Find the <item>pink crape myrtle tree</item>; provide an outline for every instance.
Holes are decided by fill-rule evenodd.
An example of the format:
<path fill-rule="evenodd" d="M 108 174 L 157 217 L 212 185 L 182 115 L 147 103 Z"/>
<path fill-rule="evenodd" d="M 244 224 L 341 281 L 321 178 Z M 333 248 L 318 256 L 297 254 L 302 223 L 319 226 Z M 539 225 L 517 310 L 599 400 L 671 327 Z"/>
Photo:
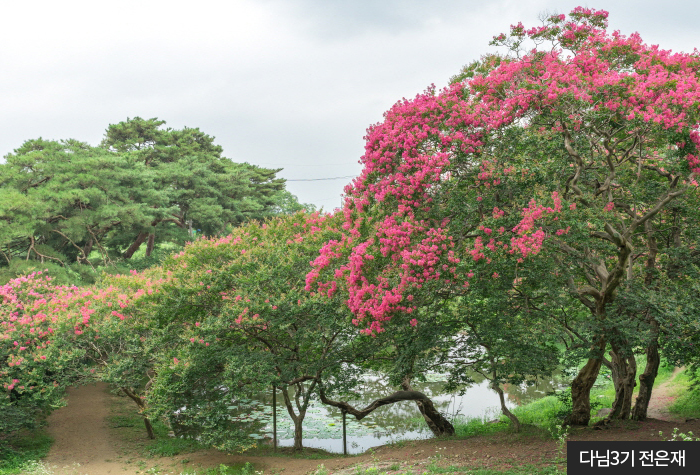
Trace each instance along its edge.
<path fill-rule="evenodd" d="M 466 67 L 441 91 L 433 87 L 411 100 L 401 100 L 385 113 L 383 122 L 368 128 L 362 174 L 346 187 L 344 235 L 324 245 L 307 280 L 307 289 L 327 291 L 344 290 L 356 324 L 367 336 L 393 331 L 399 324 L 421 328 L 420 309 L 440 299 L 458 303 L 465 318 L 474 310 L 470 301 L 510 307 L 501 321 L 503 332 L 522 315 L 541 315 L 540 328 L 562 335 L 571 346 L 586 346 L 585 363 L 571 383 L 573 407 L 567 423 L 586 426 L 590 418 L 590 391 L 603 364 L 612 365 L 617 388 L 616 417 L 629 417 L 636 368 L 631 347 L 638 343 L 647 353 L 647 370 L 640 377 L 640 395 L 631 417 L 643 420 L 658 366 L 658 337 L 670 328 L 641 302 L 635 312 L 616 304 L 618 294 L 643 288 L 663 293 L 668 282 L 663 255 L 670 256 L 674 241 L 693 253 L 700 167 L 700 53 L 674 53 L 643 42 L 639 35 L 607 31 L 606 11 L 578 7 L 568 15 L 550 15 L 538 27 L 512 26 L 509 33 L 494 37 L 493 44 L 505 47 L 507 54 L 486 56 Z M 677 271 L 672 277 L 678 288 L 690 274 Z M 685 231 L 672 238 L 669 223 L 675 222 Z M 646 336 L 632 343 L 630 334 Z"/>
<path fill-rule="evenodd" d="M 24 427 L 31 427 L 37 419 L 49 413 L 52 407 L 59 405 L 63 394 L 63 389 L 57 381 L 56 372 L 51 370 L 46 360 L 46 349 L 52 342 L 57 319 L 51 307 L 38 311 L 38 307 L 53 300 L 57 292 L 49 277 L 43 275 L 43 270 L 11 280 L 7 284 L 0 286 L 0 410 L 3 415 L 0 425 L 0 433 L 8 435 Z"/>
<path fill-rule="evenodd" d="M 294 450 L 303 450 L 304 421 L 314 398 L 361 420 L 380 407 L 402 401 L 415 401 L 428 427 L 436 434 L 455 433 L 452 425 L 442 417 L 428 395 L 412 388 L 410 371 L 399 375 L 401 387 L 373 400 L 362 394 L 367 370 L 376 370 L 384 360 L 392 359 L 395 341 L 370 340 L 358 334 L 349 321 L 352 317 L 339 291 L 306 292 L 305 277 L 322 244 L 340 236 L 343 216 L 315 212 L 276 217 L 239 226 L 228 236 L 199 239 L 166 261 L 163 266 L 171 280 L 149 299 L 157 305 L 153 317 L 171 338 L 165 345 L 148 398 L 152 411 L 170 420 L 175 432 L 228 451 L 244 450 L 255 445 L 246 427 L 232 412 L 274 387 L 294 424 Z"/>
<path fill-rule="evenodd" d="M 152 375 L 152 359 L 155 353 L 150 345 L 154 341 L 148 319 L 143 317 L 148 309 L 141 303 L 142 297 L 156 292 L 164 280 L 157 275 L 133 272 L 129 275 L 107 277 L 100 286 L 83 287 L 55 285 L 52 278 L 42 270 L 11 280 L 0 288 L 0 381 L 3 392 L 0 402 L 3 414 L 8 414 L 3 432 L 9 433 L 22 427 L 30 426 L 36 419 L 46 415 L 54 408 L 61 406 L 67 386 L 98 381 L 107 382 L 133 399 L 143 417 L 149 437 L 154 438 L 153 429 L 145 413 L 145 401 L 139 393 Z"/>

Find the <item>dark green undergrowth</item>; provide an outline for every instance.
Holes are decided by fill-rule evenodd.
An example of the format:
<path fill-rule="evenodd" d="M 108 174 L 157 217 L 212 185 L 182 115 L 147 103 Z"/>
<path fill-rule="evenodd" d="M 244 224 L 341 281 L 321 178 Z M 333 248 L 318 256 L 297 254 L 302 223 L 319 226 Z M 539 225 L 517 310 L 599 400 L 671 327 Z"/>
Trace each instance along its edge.
<path fill-rule="evenodd" d="M 142 417 L 137 413 L 135 405 L 126 397 L 112 397 L 111 414 L 107 420 L 121 442 L 120 448 L 123 458 L 131 458 L 135 456 L 156 461 L 161 457 L 171 457 L 210 448 L 201 444 L 195 440 L 170 436 L 170 429 L 165 423 L 159 420 L 151 420 L 156 438 L 152 440 L 147 438 Z M 332 454 L 321 449 L 306 448 L 301 451 L 295 451 L 290 447 L 281 447 L 274 451 L 272 447 L 266 446 L 246 450 L 245 454 L 249 456 L 277 456 L 283 458 L 316 459 L 336 458 L 339 454 Z M 205 470 L 197 469 L 196 474 L 238 474 L 237 470 L 243 470 L 245 465 L 237 466 L 221 466 Z M 196 473 L 184 471 L 184 474 Z"/>
<path fill-rule="evenodd" d="M 4 440 L 0 440 L 0 475 L 11 475 L 24 473 L 27 465 L 40 459 L 47 455 L 54 440 L 42 429 L 38 429 L 33 431 L 26 431 L 8 439 Z"/>

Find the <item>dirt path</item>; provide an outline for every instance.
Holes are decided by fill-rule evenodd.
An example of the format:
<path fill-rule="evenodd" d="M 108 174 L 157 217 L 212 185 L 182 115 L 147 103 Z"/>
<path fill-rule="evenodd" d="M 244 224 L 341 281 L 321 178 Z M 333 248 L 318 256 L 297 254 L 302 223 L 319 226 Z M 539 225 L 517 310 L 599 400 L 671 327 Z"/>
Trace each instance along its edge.
<path fill-rule="evenodd" d="M 46 460 L 56 475 L 105 475 L 110 474 L 143 475 L 149 467 L 159 466 L 159 471 L 148 472 L 177 475 L 187 469 L 202 473 L 206 467 L 216 467 L 220 464 L 232 465 L 250 462 L 265 474 L 302 475 L 312 473 L 321 464 L 332 474 L 351 474 L 356 472 L 358 467 L 379 467 L 394 473 L 398 469 L 422 472 L 428 465 L 456 465 L 460 467 L 506 469 L 531 464 L 535 466 L 550 465 L 562 455 L 556 442 L 534 429 L 527 429 L 522 434 L 498 433 L 491 436 L 457 440 L 433 439 L 403 442 L 392 446 L 382 446 L 360 456 L 313 459 L 282 456 L 229 455 L 213 450 L 209 450 L 177 456 L 142 460 L 141 467 L 136 463 L 124 463 L 117 450 L 124 450 L 124 444 L 114 436 L 106 421 L 114 396 L 109 393 L 106 385 L 99 384 L 70 389 L 67 406 L 54 412 L 49 419 L 49 432 L 56 440 Z M 642 423 L 621 424 L 601 430 L 586 428 L 572 430 L 568 440 L 659 440 L 659 430 L 669 435 L 676 426 L 683 432 L 700 433 L 700 421 L 675 422 L 666 409 L 672 400 L 670 384 L 680 370 L 676 370 L 671 378 L 654 390 L 649 410 L 650 419 Z"/>
<path fill-rule="evenodd" d="M 685 419 L 677 417 L 671 414 L 668 409 L 676 399 L 676 397 L 671 395 L 673 391 L 671 388 L 671 384 L 679 373 L 684 369 L 682 368 L 675 368 L 670 378 L 662 384 L 653 388 L 651 398 L 647 412 L 649 418 L 674 422 L 684 422 Z"/>
<path fill-rule="evenodd" d="M 55 441 L 45 462 L 49 464 L 57 475 L 84 475 L 129 474 L 134 472 L 125 472 L 121 464 L 116 462 L 117 453 L 107 425 L 107 420 L 109 403 L 106 383 L 69 389 L 68 395 L 68 405 L 55 411 L 48 419 L 48 431 Z"/>

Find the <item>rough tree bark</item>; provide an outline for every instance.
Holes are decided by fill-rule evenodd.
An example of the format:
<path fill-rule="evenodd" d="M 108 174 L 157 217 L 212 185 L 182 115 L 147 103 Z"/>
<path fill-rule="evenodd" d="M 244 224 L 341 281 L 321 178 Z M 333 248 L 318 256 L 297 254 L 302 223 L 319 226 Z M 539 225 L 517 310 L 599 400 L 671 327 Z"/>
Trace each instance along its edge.
<path fill-rule="evenodd" d="M 587 426 L 590 420 L 590 391 L 597 378 L 602 362 L 602 355 L 599 357 L 594 357 L 590 358 L 571 383 L 572 403 L 572 411 L 566 420 L 566 424 L 571 425 Z M 607 343 L 603 337 L 599 337 L 593 351 L 597 350 L 602 354 Z"/>
<path fill-rule="evenodd" d="M 592 268 L 601 287 L 596 289 L 589 285 L 578 289 L 579 299 L 591 310 L 593 319 L 602 324 L 606 319 L 606 306 L 614 300 L 616 290 L 625 277 L 629 264 L 629 259 L 633 249 L 629 237 L 636 227 L 654 214 L 647 213 L 644 217 L 637 220 L 628 228 L 624 235 L 615 230 L 608 222 L 604 226 L 605 232 L 593 232 L 592 236 L 611 242 L 617 246 L 617 262 L 610 272 L 604 261 L 591 260 Z M 590 420 L 590 391 L 597 378 L 601 365 L 607 341 L 605 335 L 598 335 L 592 350 L 593 354 L 572 382 L 572 412 L 566 422 L 570 425 L 582 425 L 587 426 Z M 589 298 L 593 297 L 593 303 Z"/>
<path fill-rule="evenodd" d="M 427 399 L 416 399 L 415 401 L 417 406 L 428 426 L 435 436 L 446 436 L 455 434 L 455 430 L 453 426 L 435 407 L 433 403 L 430 399 L 426 398 Z M 403 380 L 401 384 L 402 388 L 408 392 L 413 392 L 413 389 L 410 383 L 410 379 L 407 375 Z"/>
<path fill-rule="evenodd" d="M 645 370 L 639 377 L 640 386 L 639 391 L 631 417 L 633 420 L 642 421 L 646 420 L 648 408 L 654 383 L 657 376 L 660 364 L 660 356 L 658 350 L 658 339 L 659 327 L 658 322 L 652 318 L 650 320 L 652 330 L 652 339 L 646 349 L 646 356 L 647 364 Z"/>
<path fill-rule="evenodd" d="M 146 257 L 150 257 L 154 248 L 155 235 L 153 231 L 148 236 L 146 252 Z"/>
<path fill-rule="evenodd" d="M 636 384 L 635 380 L 636 376 L 636 362 L 633 354 L 626 355 L 616 344 L 611 343 L 612 348 L 611 355 L 611 367 L 615 390 L 615 397 L 610 414 L 605 418 L 608 420 L 618 419 L 625 420 L 629 418 L 632 404 L 633 391 Z"/>
<path fill-rule="evenodd" d="M 660 364 L 660 356 L 658 350 L 659 323 L 652 315 L 648 315 L 648 320 L 650 327 L 650 340 L 647 345 L 646 352 L 646 358 L 647 364 L 645 370 L 639 377 L 640 388 L 631 417 L 633 420 L 642 421 L 646 420 L 648 408 L 656 376 L 657 377 Z M 656 264 L 656 260 L 658 253 L 658 245 L 651 220 L 645 223 L 645 231 L 647 235 L 647 242 L 648 254 L 645 266 L 646 270 L 645 285 L 649 286 L 653 283 Z M 674 232 L 673 241 L 675 245 L 679 241 L 680 237 L 678 232 Z"/>

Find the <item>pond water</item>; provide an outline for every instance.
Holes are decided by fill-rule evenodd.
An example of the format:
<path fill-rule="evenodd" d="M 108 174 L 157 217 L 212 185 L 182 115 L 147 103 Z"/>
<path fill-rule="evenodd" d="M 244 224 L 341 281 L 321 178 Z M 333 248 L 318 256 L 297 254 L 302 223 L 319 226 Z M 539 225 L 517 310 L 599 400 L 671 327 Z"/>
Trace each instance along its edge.
<path fill-rule="evenodd" d="M 348 453 L 361 453 L 370 448 L 402 440 L 429 438 L 433 435 L 427 427 L 414 401 L 405 401 L 381 407 L 360 421 L 348 415 L 346 428 Z M 461 417 L 491 420 L 500 418 L 500 406 L 498 395 L 488 387 L 488 381 L 475 378 L 476 382 L 464 390 L 464 394 L 443 392 L 444 383 L 439 375 L 429 375 L 427 383 L 413 383 L 414 389 L 422 392 L 431 398 L 437 409 L 450 420 Z M 303 447 L 324 449 L 330 452 L 343 453 L 341 410 L 324 405 L 318 401 L 312 401 L 303 422 L 304 432 Z M 250 437 L 271 445 L 273 436 L 272 411 L 272 391 L 253 401 L 242 401 L 237 419 L 249 428 Z M 505 385 L 504 390 L 507 395 L 507 404 L 510 408 L 535 400 L 561 386 L 555 377 L 553 381 L 542 381 L 530 386 Z M 293 423 L 287 412 L 280 391 L 277 397 L 277 430 L 278 446 L 293 446 Z M 347 401 L 357 407 L 364 407 L 375 399 L 392 393 L 394 389 L 386 385 L 379 376 L 367 379 L 362 392 L 363 398 L 353 401 Z"/>

